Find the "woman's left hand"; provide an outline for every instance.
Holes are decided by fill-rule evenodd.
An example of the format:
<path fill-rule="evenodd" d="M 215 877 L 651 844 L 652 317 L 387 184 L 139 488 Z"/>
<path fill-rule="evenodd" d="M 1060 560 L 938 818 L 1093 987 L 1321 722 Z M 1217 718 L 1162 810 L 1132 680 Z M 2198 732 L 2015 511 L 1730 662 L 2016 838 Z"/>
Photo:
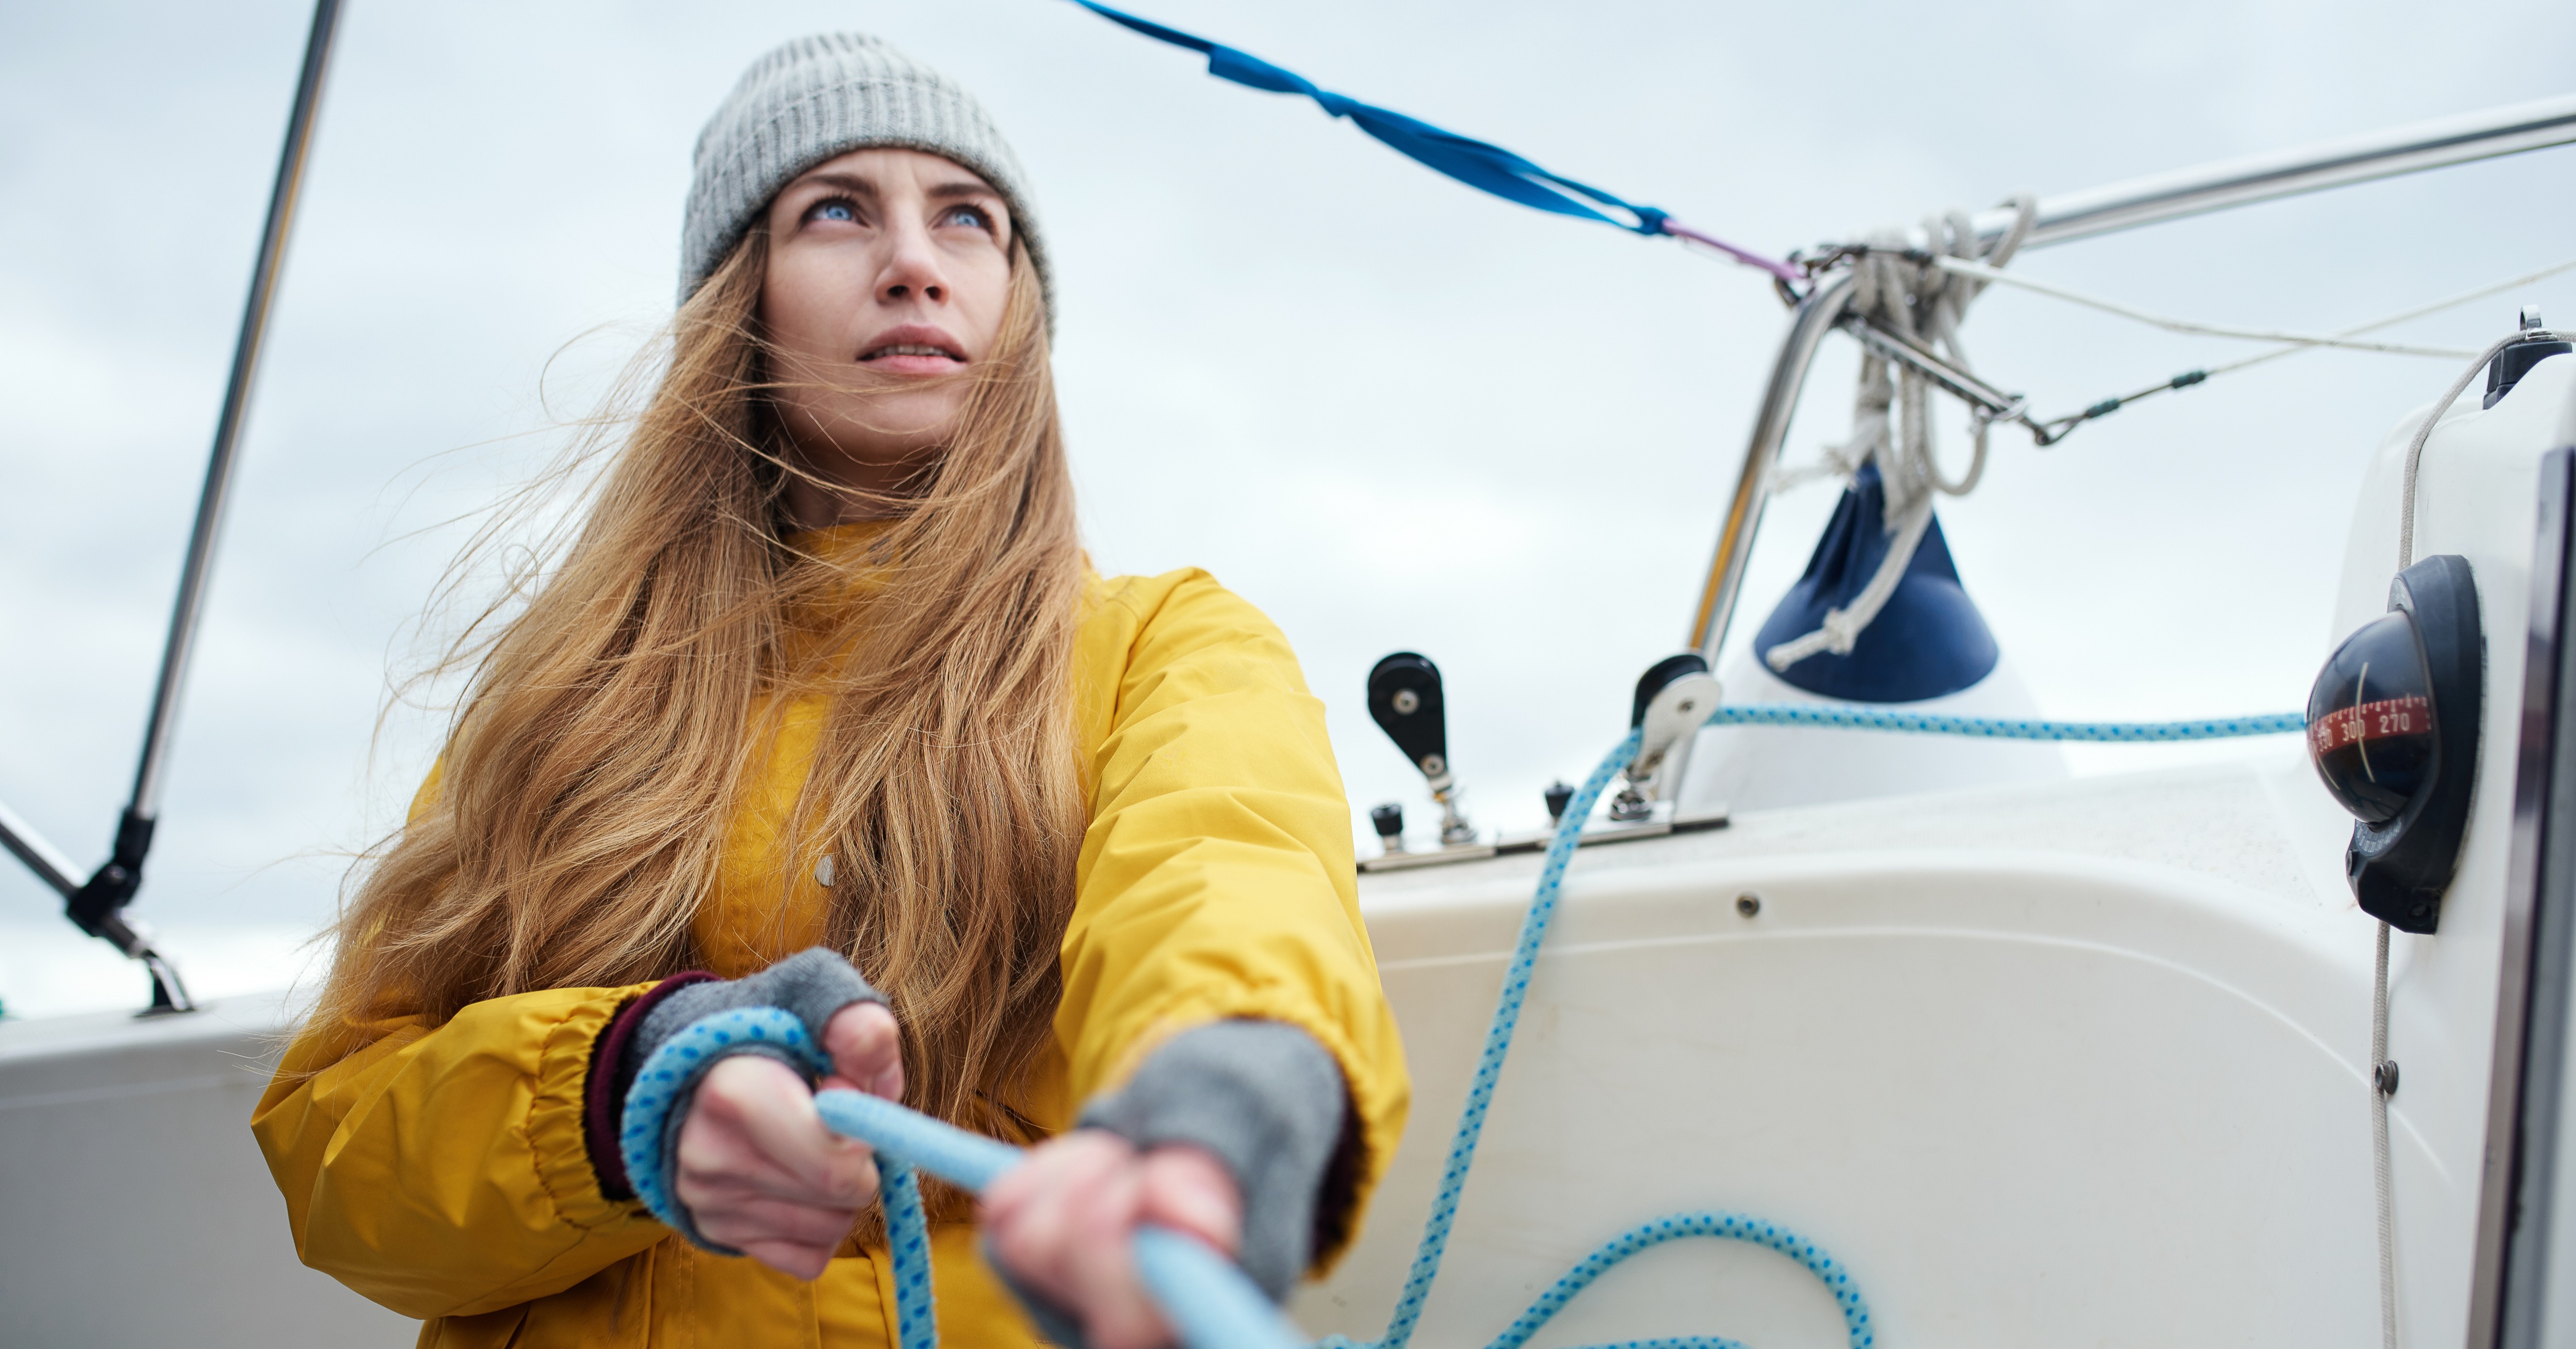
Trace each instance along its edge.
<path fill-rule="evenodd" d="M 1160 1349 L 1173 1343 L 1172 1333 L 1143 1290 L 1132 1257 L 1137 1224 L 1152 1222 L 1190 1234 L 1230 1258 L 1241 1242 L 1241 1200 L 1232 1176 L 1214 1154 L 1190 1145 L 1166 1145 L 1143 1153 L 1115 1134 L 1084 1128 L 1047 1142 L 985 1191 L 981 1203 L 981 1220 L 998 1257 L 1024 1285 L 1081 1320 L 1090 1349 Z"/>
<path fill-rule="evenodd" d="M 870 1148 L 855 1140 L 838 1136 L 823 1124 L 807 1086 L 793 1070 L 771 1058 L 741 1055 L 718 1062 L 702 1080 L 680 1129 L 671 1191 L 706 1239 L 724 1243 L 796 1278 L 819 1278 L 864 1207 L 877 1199 L 878 1175 Z M 899 1101 L 904 1086 L 898 1025 L 886 1007 L 870 1001 L 841 1008 L 827 1023 L 823 1039 L 834 1069 L 819 1085 L 859 1090 Z"/>

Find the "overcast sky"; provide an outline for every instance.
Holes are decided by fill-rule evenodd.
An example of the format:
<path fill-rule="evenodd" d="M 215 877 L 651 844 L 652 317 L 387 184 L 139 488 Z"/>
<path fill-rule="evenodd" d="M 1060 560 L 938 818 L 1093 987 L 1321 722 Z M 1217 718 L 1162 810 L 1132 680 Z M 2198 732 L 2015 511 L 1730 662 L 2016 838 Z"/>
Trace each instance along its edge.
<path fill-rule="evenodd" d="M 540 463 L 598 385 L 668 313 L 690 142 L 743 65 L 780 39 L 836 26 L 879 31 L 980 93 L 1026 160 L 1059 272 L 1059 374 L 1090 547 L 1109 572 L 1205 566 L 1283 624 L 1323 697 L 1355 804 L 1419 797 L 1418 780 L 1365 719 L 1360 680 L 1387 650 L 1424 650 L 1447 672 L 1453 756 L 1484 823 L 1537 824 L 1541 785 L 1582 772 L 1620 732 L 1636 672 L 1679 646 L 1783 316 L 1765 280 L 1634 236 L 1493 201 L 1417 167 L 1307 104 L 1209 80 L 1199 61 L 1052 0 L 813 4 L 351 3 L 338 55 L 142 904 L 203 989 L 283 983 L 289 942 L 327 918 L 345 852 L 388 828 L 434 749 L 435 721 L 398 714 L 371 740 L 388 675 L 416 664 L 421 607 L 467 513 Z M 1138 0 L 1143 11 L 1774 252 L 1884 224 L 2556 93 L 2576 85 L 2576 9 L 2521 0 L 2461 11 L 2357 0 L 1945 6 Z M 88 867 L 102 855 L 125 792 L 310 10 L 296 3 L 7 3 L 0 11 L 0 796 Z M 2371 446 L 2456 372 L 2446 361 L 2310 354 L 2118 414 L 2045 453 L 2004 432 L 1982 489 L 1942 511 L 1963 579 L 2048 714 L 2129 719 L 2294 709 L 2323 654 L 2346 517 Z M 2576 256 L 2576 151 L 2558 149 L 2026 254 L 2029 275 L 2197 319 L 2326 330 Z M 1981 370 L 2056 412 L 2239 352 L 1997 290 L 1966 331 Z M 50 891 L 0 866 L 0 997 L 19 1013 L 132 1003 L 141 982 L 61 923 Z M 1834 496 L 1818 486 L 1774 506 L 1744 596 L 1748 634 L 1801 566 Z M 2576 317 L 2576 285 L 2565 277 L 2394 334 L 2474 348 L 2528 300 Z M 1853 360 L 1829 350 L 1791 441 L 1801 459 L 1847 424 Z M 2187 750 L 2084 752 L 2079 771 L 2144 767 Z"/>

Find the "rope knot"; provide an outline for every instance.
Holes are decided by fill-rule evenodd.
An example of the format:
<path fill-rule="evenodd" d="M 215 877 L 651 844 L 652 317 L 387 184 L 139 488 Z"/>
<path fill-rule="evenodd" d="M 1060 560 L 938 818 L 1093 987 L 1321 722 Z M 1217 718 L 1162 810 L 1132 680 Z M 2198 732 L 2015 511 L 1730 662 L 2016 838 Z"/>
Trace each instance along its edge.
<path fill-rule="evenodd" d="M 1853 649 L 1858 635 L 1866 623 L 1867 619 L 1856 619 L 1850 611 L 1842 608 L 1833 608 L 1828 611 L 1822 620 L 1820 630 L 1825 638 L 1825 650 L 1837 656 L 1848 655 Z"/>

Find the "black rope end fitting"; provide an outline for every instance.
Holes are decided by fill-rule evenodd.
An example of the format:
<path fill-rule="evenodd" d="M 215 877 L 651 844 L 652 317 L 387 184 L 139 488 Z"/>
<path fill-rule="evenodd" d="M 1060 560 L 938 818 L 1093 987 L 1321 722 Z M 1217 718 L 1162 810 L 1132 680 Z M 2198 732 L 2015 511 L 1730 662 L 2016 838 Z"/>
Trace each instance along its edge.
<path fill-rule="evenodd" d="M 132 901 L 141 884 L 143 867 L 156 822 L 129 809 L 121 816 L 110 858 L 67 901 L 66 914 L 84 933 L 115 943 L 129 955 L 137 955 L 132 938 L 116 916 Z"/>
<path fill-rule="evenodd" d="M 2197 369 L 2178 374 L 2171 380 L 2168 387 L 2175 390 L 2179 390 L 2204 382 L 2209 376 L 2209 371 Z"/>

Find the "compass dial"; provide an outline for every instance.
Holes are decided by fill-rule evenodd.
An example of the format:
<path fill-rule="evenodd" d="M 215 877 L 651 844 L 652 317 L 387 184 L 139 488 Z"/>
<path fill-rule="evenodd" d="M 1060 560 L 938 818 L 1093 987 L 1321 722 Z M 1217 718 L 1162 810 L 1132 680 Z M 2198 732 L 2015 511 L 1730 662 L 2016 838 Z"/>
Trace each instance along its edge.
<path fill-rule="evenodd" d="M 2325 784 L 2341 804 L 2362 821 L 2375 824 L 2396 818 L 2431 776 L 2437 755 L 2430 682 L 2412 618 L 2404 612 L 2392 612 L 2361 628 L 2330 657 L 2313 688 L 2308 707 L 2308 750 Z"/>

